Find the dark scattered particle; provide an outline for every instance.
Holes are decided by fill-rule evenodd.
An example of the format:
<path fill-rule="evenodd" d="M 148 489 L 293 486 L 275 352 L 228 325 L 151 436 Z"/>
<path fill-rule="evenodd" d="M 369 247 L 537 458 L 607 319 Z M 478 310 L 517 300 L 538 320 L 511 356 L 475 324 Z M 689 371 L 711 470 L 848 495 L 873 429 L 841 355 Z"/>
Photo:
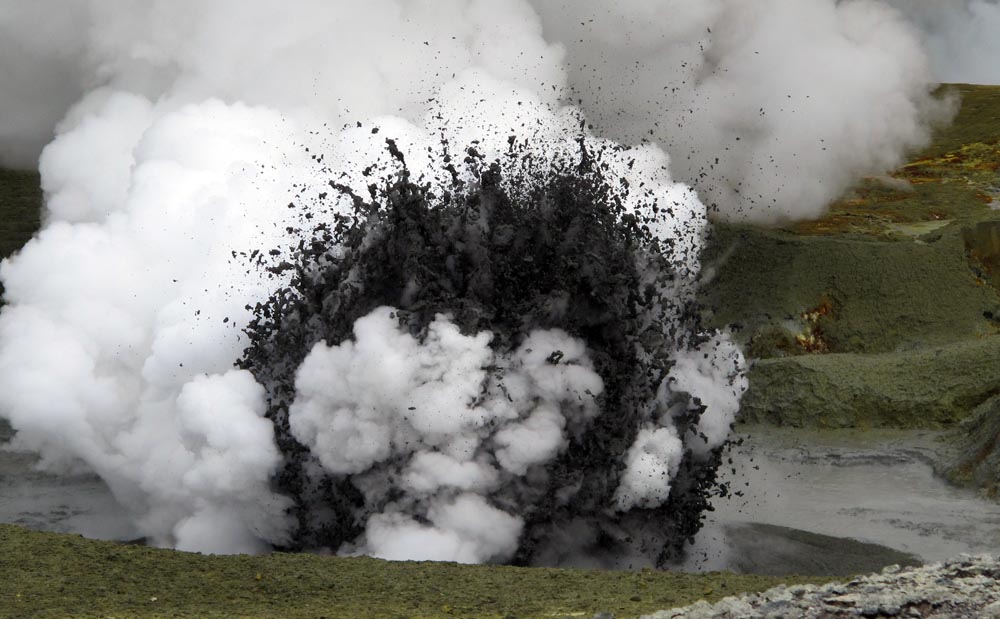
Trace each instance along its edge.
<path fill-rule="evenodd" d="M 297 522 L 288 550 L 339 547 L 358 538 L 368 517 L 381 511 L 394 497 L 366 498 L 345 474 L 316 478 L 308 450 L 289 433 L 288 411 L 295 395 L 295 372 L 317 341 L 335 345 L 351 338 L 353 322 L 380 306 L 395 306 L 400 326 L 421 339 L 437 313 L 447 313 L 465 334 L 488 330 L 495 334 L 490 346 L 502 354 L 515 349 L 533 329 L 559 328 L 584 342 L 606 390 L 596 399 L 602 411 L 584 432 L 569 436 L 570 446 L 537 473 L 510 482 L 490 498 L 526 521 L 514 564 L 532 564 L 547 539 L 582 518 L 599 531 L 591 550 L 607 554 L 622 546 L 621 531 L 643 531 L 642 551 L 662 564 L 679 557 L 700 527 L 711 496 L 729 492 L 716 479 L 722 448 L 702 459 L 686 453 L 667 500 L 660 508 L 615 512 L 614 494 L 625 465 L 622 458 L 635 439 L 659 385 L 670 368 L 672 351 L 700 343 L 699 310 L 690 302 L 664 296 L 684 265 L 670 264 L 645 221 L 624 209 L 620 182 L 607 178 L 600 152 L 587 152 L 581 139 L 579 158 L 544 173 L 522 171 L 512 176 L 471 147 L 464 154 L 476 182 L 463 184 L 447 158 L 442 166 L 455 180 L 450 190 L 439 196 L 411 177 L 395 141 L 386 138 L 387 148 L 400 167 L 369 187 L 366 197 L 332 180 L 333 200 L 354 204 L 352 213 L 332 215 L 333 209 L 311 222 L 312 240 L 269 253 L 289 257 L 274 269 L 293 272 L 290 284 L 254 308 L 255 318 L 247 329 L 250 343 L 240 362 L 267 390 L 268 412 L 285 465 L 274 479 L 275 488 L 295 501 L 291 511 Z M 681 435 L 696 424 L 704 407 L 682 392 L 669 407 Z M 525 145 L 512 140 L 507 157 L 527 157 Z M 680 307 L 680 324 L 670 323 L 661 308 Z M 547 361 L 558 364 L 563 354 L 555 350 Z M 573 488 L 572 500 L 565 499 L 566 488 Z"/>

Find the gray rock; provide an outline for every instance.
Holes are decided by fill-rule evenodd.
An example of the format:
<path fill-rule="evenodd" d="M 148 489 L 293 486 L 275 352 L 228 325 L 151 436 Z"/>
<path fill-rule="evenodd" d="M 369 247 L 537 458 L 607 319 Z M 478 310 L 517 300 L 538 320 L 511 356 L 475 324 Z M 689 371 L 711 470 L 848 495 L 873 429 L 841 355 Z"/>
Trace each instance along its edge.
<path fill-rule="evenodd" d="M 986 617 L 1000 618 L 1000 561 L 990 556 L 962 556 L 948 562 L 913 568 L 890 567 L 880 573 L 857 578 L 846 583 L 834 583 L 819 587 L 779 587 L 757 594 L 747 594 L 726 598 L 713 605 L 701 601 L 685 608 L 671 609 L 646 615 L 641 619 L 762 619 L 776 617 L 787 619 L 842 619 L 864 617 L 909 617 L 927 619 Z"/>

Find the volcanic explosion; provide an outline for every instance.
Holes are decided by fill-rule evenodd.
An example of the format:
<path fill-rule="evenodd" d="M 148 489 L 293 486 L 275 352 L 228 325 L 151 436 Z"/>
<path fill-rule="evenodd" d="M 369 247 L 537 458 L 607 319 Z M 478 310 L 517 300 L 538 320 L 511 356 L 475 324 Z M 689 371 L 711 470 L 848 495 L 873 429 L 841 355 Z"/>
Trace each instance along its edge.
<path fill-rule="evenodd" d="M 277 487 L 294 500 L 293 544 L 309 548 L 356 545 L 382 556 L 405 558 L 414 554 L 467 561 L 549 562 L 567 547 L 560 532 L 575 531 L 574 553 L 646 555 L 661 563 L 675 558 L 697 530 L 714 485 L 719 454 L 743 389 L 742 358 L 732 343 L 701 330 L 693 306 L 692 255 L 674 248 L 675 236 L 698 237 L 705 222 L 690 195 L 672 199 L 648 175 L 649 154 L 598 143 L 581 128 L 577 140 L 522 142 L 513 134 L 501 159 L 488 161 L 479 143 L 451 156 L 447 142 L 440 146 L 440 164 L 451 178 L 440 185 L 413 176 L 391 137 L 386 144 L 401 169 L 371 185 L 365 197 L 334 181 L 325 200 L 347 199 L 352 209 L 317 222 L 315 204 L 302 211 L 311 231 L 272 272 L 294 271 L 290 284 L 257 308 L 248 332 L 253 343 L 241 363 L 267 391 L 268 410 L 285 462 Z M 708 410 L 688 372 L 709 376 L 727 399 Z"/>
<path fill-rule="evenodd" d="M 150 2 L 123 10 L 117 1 L 77 0 L 56 10 L 0 1 L 4 45 L 15 46 L 38 78 L 25 82 L 15 70 L 0 96 L 0 155 L 6 163 L 30 161 L 56 128 L 39 161 L 46 201 L 43 230 L 0 269 L 6 304 L 0 314 L 0 414 L 17 430 L 16 447 L 38 453 L 48 470 L 88 470 L 102 477 L 151 543 L 207 553 L 317 548 L 391 558 L 544 564 L 663 565 L 679 557 L 720 487 L 714 476 L 746 383 L 743 355 L 727 334 L 704 330 L 696 300 L 709 221 L 694 186 L 723 217 L 771 222 L 813 215 L 860 174 L 880 173 L 927 139 L 928 122 L 946 115 L 917 36 L 897 12 L 877 2 L 816 0 L 578 3 L 473 0 L 338 2 Z"/>

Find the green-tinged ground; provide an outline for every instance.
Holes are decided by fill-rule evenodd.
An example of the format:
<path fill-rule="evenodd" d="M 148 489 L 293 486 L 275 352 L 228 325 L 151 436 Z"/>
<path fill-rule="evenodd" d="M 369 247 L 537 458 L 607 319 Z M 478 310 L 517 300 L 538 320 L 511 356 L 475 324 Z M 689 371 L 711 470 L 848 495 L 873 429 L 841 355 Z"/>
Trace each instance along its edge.
<path fill-rule="evenodd" d="M 927 347 L 903 353 L 806 355 L 759 361 L 753 371 L 750 389 L 744 397 L 742 417 L 743 421 L 800 427 L 835 428 L 931 428 L 949 426 L 961 420 L 993 394 L 1000 393 L 1000 337 L 964 340 L 946 345 Z"/>
<path fill-rule="evenodd" d="M 713 326 L 731 326 L 757 363 L 750 374 L 751 387 L 740 412 L 744 420 L 807 427 L 946 427 L 964 418 L 1000 390 L 1000 86 L 952 86 L 963 101 L 953 124 L 939 131 L 930 147 L 888 177 L 865 179 L 820 220 L 770 229 L 720 224 L 704 260 L 717 274 L 703 295 Z"/>
<path fill-rule="evenodd" d="M 0 524 L 0 617 L 65 619 L 154 617 L 217 618 L 402 619 L 437 618 L 544 619 L 571 617 L 590 619 L 599 612 L 613 613 L 617 619 L 626 619 L 663 608 L 688 604 L 701 599 L 712 601 L 740 592 L 764 590 L 779 583 L 822 583 L 829 578 L 780 578 L 716 573 L 701 575 L 649 571 L 627 572 L 543 569 L 408 562 L 389 562 L 365 558 L 344 558 L 297 554 L 275 554 L 267 556 L 209 556 L 89 540 L 76 536 L 36 532 Z"/>

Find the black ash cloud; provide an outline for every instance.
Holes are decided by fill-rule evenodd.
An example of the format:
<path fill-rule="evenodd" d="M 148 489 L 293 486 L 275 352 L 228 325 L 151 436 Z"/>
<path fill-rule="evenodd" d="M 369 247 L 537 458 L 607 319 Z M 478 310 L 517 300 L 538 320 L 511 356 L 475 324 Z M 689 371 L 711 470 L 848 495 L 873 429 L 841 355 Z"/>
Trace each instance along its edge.
<path fill-rule="evenodd" d="M 511 134 L 501 161 L 487 161 L 475 145 L 451 155 L 443 142 L 440 164 L 452 179 L 441 187 L 412 176 L 394 140 L 386 140 L 400 170 L 373 182 L 364 197 L 334 181 L 320 200 L 346 199 L 353 207 L 346 213 L 307 201 L 300 218 L 309 233 L 274 271 L 294 271 L 291 282 L 258 307 L 249 329 L 253 343 L 241 362 L 268 391 L 268 410 L 285 463 L 278 475 L 280 492 L 294 498 L 292 545 L 302 548 L 326 547 L 396 558 L 418 557 L 465 561 L 563 562 L 578 557 L 626 558 L 661 564 L 678 556 L 697 530 L 711 494 L 723 491 L 714 481 L 722 443 L 744 385 L 740 357 L 734 346 L 700 328 L 692 297 L 692 257 L 674 251 L 655 231 L 685 223 L 693 236 L 704 221 L 675 199 L 661 204 L 656 186 L 629 188 L 620 167 L 635 169 L 637 153 L 589 138 L 581 127 L 575 150 L 528 143 Z M 687 389 L 698 389 L 676 361 L 693 360 L 729 401 L 708 407 Z M 549 162 L 541 151 L 563 152 Z M 559 532 L 575 531 L 571 545 Z"/>

